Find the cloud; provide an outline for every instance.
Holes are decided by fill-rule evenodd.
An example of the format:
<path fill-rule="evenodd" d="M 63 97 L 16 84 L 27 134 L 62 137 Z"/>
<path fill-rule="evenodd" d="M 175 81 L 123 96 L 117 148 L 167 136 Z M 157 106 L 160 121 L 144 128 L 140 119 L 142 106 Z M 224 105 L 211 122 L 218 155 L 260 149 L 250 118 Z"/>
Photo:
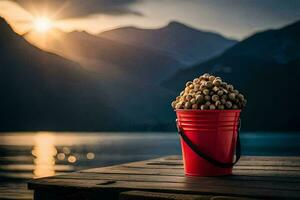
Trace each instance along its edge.
<path fill-rule="evenodd" d="M 143 14 L 130 8 L 131 5 L 142 0 L 10 0 L 17 3 L 25 9 L 31 13 L 36 16 L 43 15 L 49 15 L 54 17 L 58 19 L 75 18 L 82 17 L 94 14 L 122 15 L 128 14 L 140 16 Z"/>

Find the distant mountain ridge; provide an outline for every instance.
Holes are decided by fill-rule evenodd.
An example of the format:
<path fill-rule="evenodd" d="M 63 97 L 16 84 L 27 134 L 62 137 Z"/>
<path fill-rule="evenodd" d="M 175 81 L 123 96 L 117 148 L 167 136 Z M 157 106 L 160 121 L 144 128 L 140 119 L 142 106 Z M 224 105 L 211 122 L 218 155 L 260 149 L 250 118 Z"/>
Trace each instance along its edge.
<path fill-rule="evenodd" d="M 101 119 L 111 119 L 108 110 L 111 110 L 108 105 L 104 103 L 100 87 L 96 87 L 94 80 L 90 75 L 83 71 L 80 65 L 69 60 L 63 58 L 54 54 L 45 52 L 30 44 L 23 38 L 15 33 L 6 22 L 3 18 L 0 18 L 0 76 L 1 98 L 0 104 L 1 120 L 0 130 L 10 131 L 17 130 L 75 130 L 88 129 L 92 130 L 99 126 Z M 101 125 L 103 129 L 112 128 L 109 121 Z"/>
<path fill-rule="evenodd" d="M 144 47 L 165 52 L 183 62 L 188 64 L 203 61 L 207 59 L 211 58 L 222 53 L 226 49 L 237 43 L 236 40 L 226 38 L 219 34 L 215 33 L 202 31 L 191 27 L 176 21 L 173 21 L 164 27 L 157 29 L 144 29 L 133 27 L 124 27 L 111 30 L 100 33 L 98 36 L 116 41 L 141 47 Z"/>
<path fill-rule="evenodd" d="M 54 31 L 55 37 L 47 36 L 40 38 L 40 41 L 47 41 L 42 48 L 48 51 L 53 52 L 73 60 L 79 62 L 84 69 L 97 77 L 97 82 L 102 90 L 99 95 L 104 94 L 105 102 L 115 110 L 114 114 L 125 120 L 127 129 L 118 129 L 121 130 L 165 130 L 169 128 L 168 119 L 166 116 L 172 114 L 172 110 L 162 113 L 156 111 L 169 107 L 170 96 L 170 92 L 160 86 L 160 82 L 184 65 L 169 56 L 149 49 L 121 43 L 89 34 L 90 33 L 75 31 L 69 33 Z M 31 35 L 37 39 L 39 35 Z M 30 36 L 29 32 L 26 37 Z M 119 125 L 114 128 L 119 128 Z"/>
<path fill-rule="evenodd" d="M 161 53 L 157 51 L 150 50 L 146 48 L 133 46 L 132 45 L 120 43 L 112 40 L 96 36 L 83 31 L 84 32 L 75 31 L 68 33 L 55 31 L 52 35 L 56 34 L 57 38 L 50 35 L 45 37 L 46 43 L 43 45 L 39 45 L 45 50 L 53 52 L 78 62 L 85 66 L 89 62 L 93 59 L 95 68 L 101 73 L 107 73 L 104 78 L 112 71 L 116 71 L 123 77 L 128 76 L 132 79 L 141 79 L 147 83 L 147 79 L 151 82 L 161 81 L 175 71 L 184 65 L 172 57 Z M 38 38 L 39 34 L 35 34 L 34 37 Z"/>
<path fill-rule="evenodd" d="M 146 130 L 166 131 L 175 130 L 174 113 L 170 106 L 171 101 L 187 81 L 203 73 L 208 72 L 218 75 L 234 85 L 245 94 L 248 100 L 248 108 L 242 112 L 243 130 L 299 131 L 297 124 L 299 110 L 297 106 L 297 100 L 300 96 L 298 86 L 300 58 L 299 53 L 299 22 L 292 24 L 281 29 L 262 32 L 254 35 L 229 48 L 220 55 L 211 59 L 188 68 L 184 66 L 170 55 L 162 50 L 128 44 L 82 32 L 63 33 L 61 38 L 52 44 L 56 51 L 48 51 L 58 53 L 69 59 L 64 58 L 52 53 L 46 52 L 30 44 L 11 29 L 4 19 L 0 18 L 0 76 L 1 98 L 0 104 L 1 120 L 0 131 L 17 130 L 91 130 L 139 131 Z M 174 71 L 178 72 L 160 86 L 160 78 L 170 76 Z M 174 28 L 183 25 L 173 23 Z"/>
<path fill-rule="evenodd" d="M 247 38 L 233 47 L 224 52 L 223 56 L 250 56 L 255 58 L 264 60 L 269 61 L 273 61 L 279 63 L 287 63 L 293 60 L 300 58 L 300 52 L 299 48 L 300 42 L 300 21 L 299 21 L 286 26 L 283 28 L 275 30 L 269 30 L 254 34 L 253 36 Z"/>
<path fill-rule="evenodd" d="M 234 85 L 244 93 L 248 99 L 248 105 L 243 117 L 243 128 L 250 130 L 290 130 L 299 131 L 300 129 L 296 121 L 300 109 L 292 103 L 300 97 L 300 92 L 298 88 L 298 82 L 300 71 L 299 65 L 300 63 L 300 21 L 294 23 L 277 30 L 268 30 L 253 35 L 230 48 L 221 55 L 207 61 L 179 71 L 172 77 L 164 82 L 163 85 L 179 93 L 185 82 L 206 72 L 212 73 L 223 78 Z"/>

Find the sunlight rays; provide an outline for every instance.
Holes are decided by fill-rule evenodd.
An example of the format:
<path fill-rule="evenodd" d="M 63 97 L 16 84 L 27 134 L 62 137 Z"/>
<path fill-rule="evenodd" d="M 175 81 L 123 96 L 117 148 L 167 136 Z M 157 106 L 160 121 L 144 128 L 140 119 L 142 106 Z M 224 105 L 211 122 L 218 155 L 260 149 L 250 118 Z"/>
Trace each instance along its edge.
<path fill-rule="evenodd" d="M 34 29 L 38 32 L 43 33 L 47 32 L 53 27 L 52 22 L 49 18 L 45 17 L 38 17 L 40 18 L 36 18 L 33 22 L 33 25 Z"/>

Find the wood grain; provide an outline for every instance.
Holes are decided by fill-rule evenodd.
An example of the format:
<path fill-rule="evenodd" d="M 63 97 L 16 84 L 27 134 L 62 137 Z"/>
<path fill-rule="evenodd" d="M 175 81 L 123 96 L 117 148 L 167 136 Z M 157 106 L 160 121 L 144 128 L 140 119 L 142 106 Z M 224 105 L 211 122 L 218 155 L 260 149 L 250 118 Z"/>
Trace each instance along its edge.
<path fill-rule="evenodd" d="M 47 191 L 51 191 L 51 195 L 62 193 L 67 197 L 69 191 L 80 191 L 80 196 L 92 190 L 95 196 L 103 194 L 110 194 L 109 199 L 116 199 L 121 192 L 120 198 L 127 199 L 136 199 L 140 195 L 144 195 L 145 199 L 154 199 L 155 195 L 159 199 L 171 199 L 181 195 L 186 195 L 186 199 L 193 199 L 201 198 L 214 199 L 218 197 L 230 198 L 234 197 L 238 199 L 243 198 L 280 199 L 300 199 L 300 158 L 296 157 L 242 157 L 239 163 L 234 167 L 232 176 L 214 177 L 190 177 L 184 175 L 183 164 L 180 156 L 170 156 L 138 162 L 127 163 L 114 166 L 84 170 L 77 172 L 51 177 L 32 180 L 28 183 L 28 187 L 33 190 L 42 197 L 47 196 Z M 136 192 L 127 192 L 132 190 Z M 42 199 L 38 197 L 34 199 Z M 86 197 L 90 196 L 86 194 Z"/>

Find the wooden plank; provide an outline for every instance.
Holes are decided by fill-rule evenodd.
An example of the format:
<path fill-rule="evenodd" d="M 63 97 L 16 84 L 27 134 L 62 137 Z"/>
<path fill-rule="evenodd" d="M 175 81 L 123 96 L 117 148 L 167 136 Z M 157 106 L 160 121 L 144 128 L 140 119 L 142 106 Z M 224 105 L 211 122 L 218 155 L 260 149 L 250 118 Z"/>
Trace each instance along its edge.
<path fill-rule="evenodd" d="M 269 157 L 255 157 L 255 159 L 253 159 L 253 157 L 246 156 L 241 158 L 239 162 L 238 161 L 237 166 L 288 166 L 300 166 L 300 159 L 297 157 Z M 163 165 L 178 166 L 183 165 L 183 163 L 181 157 L 177 156 L 176 157 L 172 156 L 170 160 L 169 158 L 171 157 L 166 157 L 158 159 L 155 159 L 147 161 L 137 162 L 131 163 L 129 164 L 142 165 Z"/>
<path fill-rule="evenodd" d="M 201 195 L 190 195 L 186 194 L 166 193 L 154 192 L 138 191 L 126 191 L 128 192 L 124 192 L 120 193 L 120 200 L 169 200 L 230 200 L 255 200 L 252 198 L 237 197 L 223 196 Z"/>
<path fill-rule="evenodd" d="M 251 165 L 245 164 L 239 164 L 234 167 L 234 169 L 255 169 L 270 170 L 270 169 L 286 171 L 300 171 L 300 165 L 283 165 L 277 164 L 279 165 L 267 164 L 268 163 L 262 164 L 254 164 L 252 163 Z M 151 162 L 147 163 L 130 163 L 122 165 L 122 166 L 127 167 L 145 168 L 158 169 L 183 169 L 183 165 L 181 164 L 172 164 L 161 162 Z"/>
<path fill-rule="evenodd" d="M 166 200 L 209 200 L 214 196 L 206 195 L 192 195 L 184 194 L 164 193 L 153 192 L 139 191 L 127 191 L 129 192 L 124 192 L 120 193 L 120 195 L 119 199 L 122 200 Z"/>
<path fill-rule="evenodd" d="M 273 183 L 279 182 L 281 184 L 292 183 L 296 183 L 300 185 L 300 180 L 299 178 L 289 177 L 276 177 L 268 176 L 270 177 L 256 176 L 239 176 L 231 175 L 233 176 L 213 177 L 199 177 L 177 176 L 152 175 L 146 175 L 126 174 L 101 173 L 76 173 L 78 172 L 70 174 L 55 176 L 55 178 L 68 179 L 72 179 L 95 180 L 106 180 L 108 176 L 108 180 L 113 179 L 118 179 L 122 180 L 128 178 L 132 180 L 136 179 L 137 180 L 146 180 L 150 179 L 151 180 L 155 180 L 159 182 L 178 181 L 184 182 L 192 180 L 198 181 L 207 180 L 217 180 L 215 181 L 226 180 L 247 181 L 247 182 L 254 181 L 266 182 L 269 181 Z"/>
<path fill-rule="evenodd" d="M 300 162 L 291 160 L 281 161 L 272 161 L 274 160 L 268 161 L 252 161 L 242 160 L 244 161 L 240 161 L 235 165 L 238 166 L 288 166 L 293 167 L 291 166 L 300 167 Z M 176 167 L 179 166 L 179 167 L 183 166 L 183 162 L 181 160 L 167 161 L 158 161 L 154 160 L 154 161 L 145 162 L 127 163 L 133 165 L 137 165 L 148 166 L 146 165 L 152 166 L 161 165 L 172 166 Z"/>
<path fill-rule="evenodd" d="M 32 182 L 28 184 L 31 189 L 35 189 L 34 185 L 39 185 L 39 188 L 58 188 L 65 187 L 74 188 L 80 190 L 89 188 L 100 191 L 105 191 L 113 189 L 117 191 L 136 190 L 158 191 L 169 192 L 182 193 L 205 194 L 220 195 L 239 196 L 265 198 L 278 198 L 276 199 L 288 198 L 293 199 L 291 198 L 299 199 L 300 197 L 299 191 L 286 190 L 266 189 L 263 188 L 257 189 L 226 186 L 210 185 L 197 185 L 186 183 L 166 183 L 162 184 L 157 182 L 148 182 L 126 181 L 116 181 L 109 184 L 102 185 L 101 181 L 99 185 L 97 180 L 88 180 L 90 181 L 71 179 L 51 179 L 39 179 Z"/>
<path fill-rule="evenodd" d="M 134 167 L 114 166 L 116 167 L 104 168 L 98 168 L 86 170 L 82 170 L 81 172 L 88 173 L 88 172 L 95 173 L 110 173 L 127 174 L 131 174 L 150 175 L 161 175 L 176 176 L 178 175 L 183 177 L 184 173 L 182 169 L 158 169 L 144 168 Z M 252 168 L 254 169 L 234 169 L 233 173 L 234 175 L 257 176 L 284 176 L 295 177 L 299 178 L 300 176 L 300 171 L 285 171 L 270 169 L 269 170 L 263 169 L 265 170 L 258 169 Z"/>
<path fill-rule="evenodd" d="M 62 187 L 55 189 L 51 188 L 35 190 L 34 193 L 34 200 L 97 200 L 101 199 L 106 200 L 118 200 L 119 198 L 119 193 L 117 193 L 113 191 L 99 191 L 90 189 L 88 190 L 84 189 L 84 188 L 79 190 L 76 188 L 69 188 Z"/>
<path fill-rule="evenodd" d="M 245 161 L 243 160 L 250 161 L 284 161 L 288 160 L 300 162 L 300 157 L 296 156 L 242 156 L 240 160 L 241 161 Z M 179 155 L 171 155 L 173 156 L 168 156 L 162 157 L 155 159 L 151 159 L 154 160 L 170 161 L 175 160 L 182 160 L 182 157 Z"/>
<path fill-rule="evenodd" d="M 47 178 L 38 179 L 30 181 L 28 185 L 30 189 L 34 189 L 40 197 L 45 196 L 48 190 L 54 191 L 52 195 L 58 195 L 62 192 L 71 191 L 81 191 L 88 194 L 91 191 L 95 192 L 95 196 L 106 193 L 115 195 L 120 192 L 134 190 L 167 193 L 172 193 L 189 195 L 220 196 L 226 196 L 259 198 L 278 199 L 288 198 L 300 199 L 300 157 L 242 157 L 239 163 L 234 168 L 232 176 L 214 177 L 189 177 L 184 175 L 182 161 L 180 156 L 169 156 L 160 158 L 114 166 L 84 170 L 75 173 Z M 112 199 L 111 197 L 106 199 Z"/>
<path fill-rule="evenodd" d="M 237 179 L 222 178 L 216 177 L 215 178 L 209 177 L 181 177 L 159 176 L 155 176 L 139 175 L 141 176 L 122 174 L 124 175 L 114 174 L 88 174 L 90 175 L 79 173 L 77 173 L 72 175 L 71 179 L 76 179 L 89 181 L 90 180 L 109 181 L 107 180 L 114 181 L 129 181 L 146 182 L 150 182 L 171 183 L 186 183 L 198 185 L 213 185 L 238 187 L 253 188 L 264 188 L 268 189 L 289 190 L 300 190 L 300 178 L 298 184 L 295 184 L 295 182 L 269 180 L 269 181 L 262 179 L 261 180 Z M 64 175 L 53 177 L 56 179 L 69 179 L 71 176 Z"/>

